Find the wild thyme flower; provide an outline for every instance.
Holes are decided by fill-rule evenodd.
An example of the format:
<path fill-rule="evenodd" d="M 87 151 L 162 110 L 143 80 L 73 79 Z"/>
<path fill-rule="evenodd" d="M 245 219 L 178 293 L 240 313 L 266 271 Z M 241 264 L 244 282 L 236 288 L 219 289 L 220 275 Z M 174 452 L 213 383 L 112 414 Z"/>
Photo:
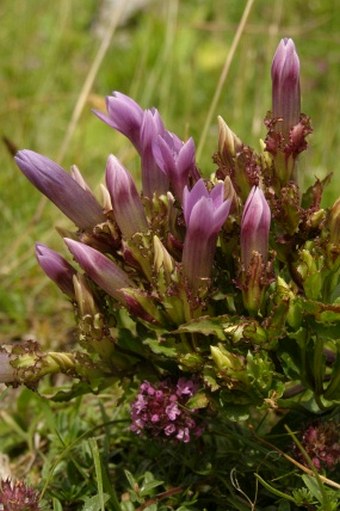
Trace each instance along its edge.
<path fill-rule="evenodd" d="M 79 184 L 79 181 L 69 174 L 61 167 L 56 163 L 46 157 L 34 152 L 30 150 L 22 150 L 17 153 L 15 160 L 20 169 L 36 188 L 49 198 L 55 205 L 81 229 L 91 229 L 98 224 L 106 220 L 100 205 L 90 191 Z"/>
<path fill-rule="evenodd" d="M 217 236 L 228 216 L 231 204 L 231 200 L 224 200 L 224 185 L 221 181 L 209 192 L 204 183 L 203 179 L 199 179 L 190 191 L 186 186 L 183 193 L 183 209 L 184 217 L 187 228 L 183 250 L 182 260 L 184 272 L 192 289 L 197 289 L 202 281 L 210 277 L 216 245 Z"/>
<path fill-rule="evenodd" d="M 40 511 L 39 500 L 39 496 L 37 492 L 31 488 L 25 485 L 25 483 L 21 481 L 14 482 L 8 479 L 4 480 L 0 480 L 0 508 L 4 511 Z"/>
<path fill-rule="evenodd" d="M 145 380 L 141 385 L 136 399 L 131 406 L 131 420 L 132 418 L 131 430 L 137 434 L 146 433 L 156 437 L 173 439 L 182 442 L 187 443 L 191 440 L 193 436 L 198 437 L 204 432 L 197 416 L 197 410 L 193 409 L 188 409 L 186 405 L 188 401 L 198 391 L 198 384 L 192 380 L 184 378 L 180 378 L 175 385 L 167 380 L 154 385 Z"/>
<path fill-rule="evenodd" d="M 74 298 L 73 276 L 76 274 L 76 270 L 59 254 L 45 245 L 40 243 L 36 243 L 35 250 L 37 260 L 39 264 L 49 278 L 56 283 L 61 290 L 70 297 Z"/>
<path fill-rule="evenodd" d="M 143 232 L 147 230 L 148 226 L 142 203 L 131 175 L 123 166 L 116 157 L 110 154 L 106 168 L 106 182 L 112 202 L 115 219 L 124 237 L 129 238 L 138 232 Z"/>
<path fill-rule="evenodd" d="M 304 449 L 311 459 L 317 470 L 319 470 L 323 468 L 331 470 L 335 468 L 340 462 L 340 434 L 339 425 L 333 421 L 311 424 L 302 434 L 301 443 Z M 300 461 L 306 464 L 306 461 L 295 446 L 294 450 L 298 455 Z"/>

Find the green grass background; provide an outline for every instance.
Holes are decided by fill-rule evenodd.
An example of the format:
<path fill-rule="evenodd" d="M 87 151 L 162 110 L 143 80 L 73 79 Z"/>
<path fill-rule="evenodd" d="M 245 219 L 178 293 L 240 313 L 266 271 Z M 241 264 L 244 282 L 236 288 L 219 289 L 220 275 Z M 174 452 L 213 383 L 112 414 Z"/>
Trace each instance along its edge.
<path fill-rule="evenodd" d="M 32 149 L 58 160 L 67 168 L 76 162 L 90 185 L 98 191 L 108 154 L 115 153 L 137 176 L 138 162 L 134 151 L 123 137 L 99 121 L 91 112 L 92 107 L 103 108 L 102 98 L 115 89 L 133 96 L 143 107 L 158 107 L 167 126 L 183 138 L 192 135 L 198 145 L 216 87 L 246 5 L 245 0 L 155 0 L 115 30 L 79 119 L 65 150 L 61 151 L 73 111 L 101 43 L 95 32 L 101 2 L 94 0 L 2 0 L 0 6 L 1 27 L 0 34 L 0 130 L 16 147 Z M 315 176 L 323 177 L 329 172 L 334 172 L 334 179 L 326 194 L 325 205 L 331 205 L 339 194 L 340 177 L 337 167 L 340 156 L 339 132 L 340 10 L 337 0 L 254 0 L 249 16 L 235 53 L 198 162 L 203 174 L 207 175 L 215 169 L 210 158 L 216 147 L 217 135 L 216 115 L 221 114 L 232 129 L 248 144 L 258 148 L 258 139 L 265 136 L 263 117 L 271 105 L 270 65 L 273 54 L 281 37 L 293 36 L 301 61 L 303 111 L 312 117 L 314 133 L 310 139 L 310 148 L 300 163 L 305 185 L 311 184 Z M 64 346 L 73 323 L 70 307 L 61 295 L 42 273 L 34 259 L 34 242 L 38 240 L 63 250 L 62 243 L 54 229 L 55 225 L 69 225 L 55 207 L 46 203 L 21 174 L 3 143 L 0 147 L 0 235 L 0 329 L 2 342 L 35 336 L 47 347 L 54 344 Z"/>

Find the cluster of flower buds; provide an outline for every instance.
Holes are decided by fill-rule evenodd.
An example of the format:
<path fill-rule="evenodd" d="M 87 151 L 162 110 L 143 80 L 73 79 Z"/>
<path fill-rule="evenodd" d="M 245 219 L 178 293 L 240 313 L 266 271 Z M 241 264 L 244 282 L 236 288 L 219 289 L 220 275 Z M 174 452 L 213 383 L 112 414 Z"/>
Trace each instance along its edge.
<path fill-rule="evenodd" d="M 7 511 L 38 511 L 42 508 L 39 505 L 39 494 L 34 490 L 21 481 L 13 481 L 9 479 L 4 480 L 0 480 L 0 509 Z"/>
<path fill-rule="evenodd" d="M 302 434 L 300 441 L 304 450 L 317 470 L 319 471 L 323 469 L 330 470 L 334 470 L 340 462 L 340 436 L 339 425 L 333 420 L 326 422 L 318 422 L 308 426 L 306 430 Z M 302 463 L 307 464 L 307 461 L 303 455 L 295 445 L 294 450 L 297 456 Z"/>
<path fill-rule="evenodd" d="M 167 367 L 168 376 L 192 373 L 210 393 L 223 388 L 223 399 L 235 389 L 259 402 L 273 402 L 283 396 L 291 373 L 302 389 L 312 390 L 323 407 L 340 397 L 336 349 L 332 335 L 339 326 L 340 310 L 337 301 L 340 266 L 339 235 L 339 201 L 328 211 L 320 207 L 324 182 L 318 181 L 302 195 L 296 180 L 298 154 L 306 147 L 305 137 L 310 131 L 308 119 L 300 113 L 300 66 L 293 40 L 282 39 L 272 63 L 273 97 L 272 111 L 267 117 L 268 135 L 260 153 L 245 145 L 220 117 L 218 146 L 214 159 L 218 169 L 209 179 L 203 178 L 196 166 L 194 140 L 183 141 L 166 128 L 157 109 L 145 110 L 125 94 L 115 92 L 107 98 L 107 114 L 96 112 L 98 117 L 130 140 L 140 156 L 142 190 L 138 191 L 132 175 L 114 155 L 108 157 L 105 174 L 104 201 L 100 204 L 75 165 L 69 174 L 56 163 L 30 150 L 18 151 L 16 161 L 25 176 L 77 226 L 75 232 L 63 232 L 65 244 L 74 261 L 69 260 L 42 244 L 36 244 L 36 256 L 43 270 L 60 288 L 74 305 L 80 333 L 80 342 L 89 357 L 81 370 L 80 355 L 44 357 L 39 351 L 35 366 L 32 350 L 15 354 L 0 352 L 5 381 L 10 381 L 12 366 L 19 381 L 47 374 L 49 362 L 53 373 L 58 369 L 89 377 L 95 370 L 104 375 L 141 375 L 153 378 Z M 326 348 L 332 357 L 319 357 Z M 27 371 L 30 363 L 36 370 Z"/>
<path fill-rule="evenodd" d="M 197 437 L 203 433 L 203 428 L 197 413 L 197 409 L 189 407 L 189 400 L 197 393 L 199 386 L 196 382 L 184 378 L 180 378 L 175 385 L 169 381 L 163 381 L 154 385 L 145 380 L 141 385 L 137 396 L 131 407 L 131 420 L 132 418 L 131 430 L 137 434 L 147 433 L 152 436 L 162 438 L 173 439 L 180 442 L 188 443 L 192 436 Z"/>

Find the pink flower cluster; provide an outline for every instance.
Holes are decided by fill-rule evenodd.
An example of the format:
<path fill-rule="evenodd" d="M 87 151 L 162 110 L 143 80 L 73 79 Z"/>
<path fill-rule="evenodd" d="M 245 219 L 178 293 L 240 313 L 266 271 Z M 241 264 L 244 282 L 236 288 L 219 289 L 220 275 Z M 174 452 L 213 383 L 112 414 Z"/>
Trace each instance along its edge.
<path fill-rule="evenodd" d="M 322 423 L 317 423 L 309 426 L 303 433 L 301 441 L 302 445 L 312 461 L 316 469 L 326 468 L 332 470 L 340 461 L 340 431 L 338 425 L 333 421 Z"/>
<path fill-rule="evenodd" d="M 131 406 L 131 420 L 132 418 L 131 430 L 139 435 L 144 432 L 148 433 L 152 436 L 175 439 L 180 442 L 189 443 L 193 434 L 196 438 L 201 435 L 204 430 L 197 419 L 197 409 L 189 409 L 186 405 L 188 401 L 198 390 L 198 384 L 192 380 L 181 377 L 175 384 L 167 380 L 154 385 L 145 380 L 141 385 L 136 399 Z"/>
<path fill-rule="evenodd" d="M 0 480 L 0 510 L 9 511 L 40 511 L 39 502 L 39 496 L 37 492 L 28 486 L 27 487 L 23 481 L 17 481 L 15 482 L 9 479 L 5 480 Z"/>

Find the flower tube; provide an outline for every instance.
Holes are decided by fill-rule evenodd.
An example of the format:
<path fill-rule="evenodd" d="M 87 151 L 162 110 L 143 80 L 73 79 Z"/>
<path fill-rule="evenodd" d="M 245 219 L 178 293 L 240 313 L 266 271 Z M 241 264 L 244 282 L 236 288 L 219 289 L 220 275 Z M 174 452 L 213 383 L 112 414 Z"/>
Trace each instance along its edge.
<path fill-rule="evenodd" d="M 241 261 L 245 268 L 249 267 L 254 252 L 260 253 L 263 262 L 267 262 L 268 250 L 268 242 L 271 217 L 271 211 L 262 191 L 259 187 L 254 186 L 251 191 L 245 204 L 241 221 Z"/>
<path fill-rule="evenodd" d="M 121 289 L 125 288 L 134 287 L 134 285 L 126 273 L 117 266 L 114 262 L 97 250 L 85 244 L 68 238 L 64 238 L 65 243 L 77 262 L 93 281 L 102 289 L 111 296 L 124 303 L 125 303 Z"/>
<path fill-rule="evenodd" d="M 290 129 L 299 122 L 301 105 L 300 94 L 300 64 L 293 40 L 289 38 L 285 38 L 280 41 L 273 59 L 271 72 L 272 78 L 272 113 L 274 118 L 282 118 L 282 121 L 277 124 L 277 128 L 283 135 L 288 143 Z"/>
<path fill-rule="evenodd" d="M 222 182 L 217 184 L 209 193 L 206 188 L 203 179 L 199 179 L 190 192 L 186 186 L 183 193 L 183 207 L 184 217 L 187 228 L 183 250 L 182 260 L 184 272 L 192 289 L 197 289 L 202 281 L 210 277 L 211 270 L 216 246 L 217 236 L 229 213 L 231 202 L 230 200 L 224 200 L 224 185 Z"/>
<path fill-rule="evenodd" d="M 59 254 L 45 245 L 44 244 L 36 243 L 35 250 L 37 260 L 39 264 L 49 278 L 56 283 L 59 288 L 66 294 L 73 299 L 75 295 L 73 283 L 73 277 L 76 273 L 75 269 Z"/>
<path fill-rule="evenodd" d="M 85 230 L 90 229 L 106 220 L 101 207 L 91 192 L 85 189 L 70 175 L 60 166 L 48 158 L 30 150 L 22 150 L 17 153 L 15 160 L 17 165 L 34 186 L 48 198 L 68 217 L 80 228 Z"/>
<path fill-rule="evenodd" d="M 106 183 L 112 202 L 115 219 L 124 237 L 129 238 L 138 232 L 143 232 L 147 230 L 148 226 L 143 206 L 132 177 L 116 157 L 110 154 L 106 168 Z"/>
<path fill-rule="evenodd" d="M 140 153 L 140 131 L 143 120 L 144 110 L 130 97 L 122 93 L 115 91 L 112 95 L 107 97 L 106 100 L 107 115 L 95 110 L 94 112 L 97 117 L 110 126 L 125 135 L 134 145 Z"/>
<path fill-rule="evenodd" d="M 175 194 L 180 202 L 182 199 L 184 187 L 188 184 L 188 180 L 189 174 L 193 172 L 195 168 L 195 145 L 193 140 L 191 137 L 187 142 L 183 143 L 176 135 L 167 132 L 164 136 L 159 135 L 155 140 L 153 144 L 153 153 L 156 161 L 161 170 L 168 176 Z"/>

